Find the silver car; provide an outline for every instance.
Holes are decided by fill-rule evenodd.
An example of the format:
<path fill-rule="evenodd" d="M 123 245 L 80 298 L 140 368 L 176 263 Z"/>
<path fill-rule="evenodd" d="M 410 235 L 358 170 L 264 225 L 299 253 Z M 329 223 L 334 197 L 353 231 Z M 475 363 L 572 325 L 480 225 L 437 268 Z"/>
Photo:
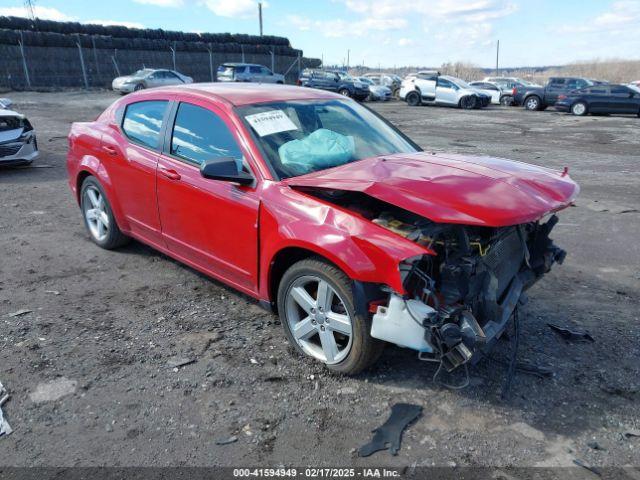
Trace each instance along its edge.
<path fill-rule="evenodd" d="M 8 109 L 10 102 L 5 99 L 0 99 L 0 165 L 30 164 L 39 155 L 37 145 L 35 132 L 31 124 L 25 116 L 17 112 Z"/>
<path fill-rule="evenodd" d="M 275 73 L 266 67 L 258 64 L 236 63 L 224 63 L 217 68 L 217 82 L 247 82 L 284 84 L 285 79 L 284 75 Z"/>
<path fill-rule="evenodd" d="M 380 84 L 380 79 L 377 77 L 357 77 L 357 80 L 368 85 L 369 91 L 370 92 L 369 97 L 369 101 L 389 101 L 392 97 L 392 93 L 391 89 L 387 86 Z"/>
<path fill-rule="evenodd" d="M 130 75 L 118 77 L 113 80 L 112 85 L 113 90 L 123 94 L 148 88 L 193 83 L 193 79 L 176 71 L 163 69 L 151 69 L 145 68 Z"/>

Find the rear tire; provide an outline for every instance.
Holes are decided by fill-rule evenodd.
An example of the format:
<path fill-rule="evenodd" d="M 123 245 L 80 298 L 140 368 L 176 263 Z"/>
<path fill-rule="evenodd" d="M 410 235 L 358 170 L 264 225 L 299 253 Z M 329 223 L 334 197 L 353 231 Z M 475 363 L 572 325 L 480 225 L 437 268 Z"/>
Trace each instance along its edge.
<path fill-rule="evenodd" d="M 134 91 L 139 91 L 145 89 L 145 88 L 144 84 L 140 83 L 141 84 L 137 84 L 134 88 Z"/>
<path fill-rule="evenodd" d="M 119 228 L 106 195 L 102 186 L 98 180 L 93 176 L 89 176 L 82 182 L 80 197 L 81 201 L 80 205 L 83 216 L 84 223 L 92 241 L 102 248 L 110 250 L 114 249 L 129 243 L 131 239 L 122 233 Z"/>
<path fill-rule="evenodd" d="M 536 111 L 541 110 L 542 103 L 541 98 L 535 95 L 531 96 L 527 97 L 524 102 L 524 106 L 526 110 L 532 111 Z"/>
<path fill-rule="evenodd" d="M 338 90 L 338 93 L 343 96 L 349 97 L 351 96 L 349 90 L 345 88 Z"/>
<path fill-rule="evenodd" d="M 571 106 L 571 113 L 576 116 L 583 116 L 587 114 L 588 112 L 588 108 L 586 103 L 581 101 L 578 101 Z"/>
<path fill-rule="evenodd" d="M 352 282 L 346 274 L 333 265 L 319 258 L 309 258 L 296 263 L 285 272 L 279 285 L 277 302 L 279 315 L 288 340 L 298 352 L 323 363 L 328 369 L 341 374 L 354 375 L 372 365 L 380 356 L 385 343 L 370 337 L 371 321 L 368 315 L 364 316 L 356 314 Z M 335 349 L 331 355 L 326 354 L 325 345 L 333 342 Z M 322 308 L 323 303 L 322 298 L 329 298 L 328 307 Z M 322 291 L 330 292 L 329 297 L 321 294 L 321 284 L 325 286 Z M 350 335 L 341 334 L 340 330 L 344 331 L 345 325 Z M 343 320 L 335 321 L 336 315 Z M 302 304 L 298 299 L 303 298 Z M 303 307 L 303 302 L 308 308 Z"/>
<path fill-rule="evenodd" d="M 410 106 L 417 106 L 421 105 L 421 98 L 420 94 L 416 91 L 411 91 L 406 95 L 405 99 L 406 103 Z"/>

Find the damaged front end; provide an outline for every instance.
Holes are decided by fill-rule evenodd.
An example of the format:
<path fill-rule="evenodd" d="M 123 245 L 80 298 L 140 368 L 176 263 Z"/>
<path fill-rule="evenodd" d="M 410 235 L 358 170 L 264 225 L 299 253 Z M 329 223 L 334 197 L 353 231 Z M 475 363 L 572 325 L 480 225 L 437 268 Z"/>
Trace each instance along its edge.
<path fill-rule="evenodd" d="M 436 256 L 426 255 L 403 262 L 400 266 L 406 295 L 389 292 L 389 304 L 377 307 L 373 320 L 371 333 L 373 337 L 420 350 L 422 358 L 440 361 L 446 370 L 451 371 L 464 364 L 477 361 L 483 353 L 487 353 L 504 332 L 517 305 L 525 300 L 524 292 L 549 270 L 555 262 L 562 263 L 566 253 L 554 245 L 549 236 L 558 219 L 554 214 L 545 223 L 535 222 L 514 226 L 494 228 L 435 223 L 422 219 L 408 223 L 395 218 L 381 218 L 373 222 L 395 230 L 436 252 Z M 402 334 L 408 330 L 416 334 L 418 325 L 424 334 L 420 340 Z M 411 326 L 407 328 L 389 328 L 390 324 Z"/>
<path fill-rule="evenodd" d="M 301 191 L 347 210 L 424 247 L 427 254 L 405 260 L 399 265 L 403 292 L 384 287 L 378 291 L 379 298 L 368 298 L 369 312 L 373 314 L 371 337 L 420 351 L 420 359 L 438 361 L 448 372 L 468 363 L 474 363 L 490 350 L 505 331 L 518 304 L 525 301 L 524 292 L 531 286 L 557 262 L 562 263 L 566 255 L 563 250 L 555 246 L 549 236 L 558 219 L 556 215 L 552 215 L 543 223 L 539 220 L 518 225 L 497 227 L 464 225 L 451 223 L 438 223 L 360 192 L 297 187 Z"/>

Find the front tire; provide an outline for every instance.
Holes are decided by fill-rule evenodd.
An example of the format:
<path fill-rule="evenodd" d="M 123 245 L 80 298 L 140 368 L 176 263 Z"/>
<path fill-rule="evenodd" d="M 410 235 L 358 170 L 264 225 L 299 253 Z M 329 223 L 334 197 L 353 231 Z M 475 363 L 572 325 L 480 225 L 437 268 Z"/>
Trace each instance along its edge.
<path fill-rule="evenodd" d="M 405 100 L 409 106 L 417 106 L 421 105 L 421 98 L 420 94 L 416 91 L 411 91 L 406 95 Z"/>
<path fill-rule="evenodd" d="M 296 263 L 285 272 L 278 289 L 278 311 L 288 340 L 299 353 L 324 363 L 328 369 L 342 374 L 351 375 L 357 374 L 374 363 L 382 351 L 383 343 L 370 336 L 371 323 L 369 317 L 356 314 L 351 280 L 338 268 L 318 258 L 309 258 Z"/>
<path fill-rule="evenodd" d="M 114 249 L 127 243 L 131 240 L 121 232 L 117 224 L 110 205 L 103 188 L 97 179 L 92 176 L 88 176 L 83 182 L 81 188 L 81 209 L 85 225 L 92 241 L 102 248 L 107 249 Z"/>
<path fill-rule="evenodd" d="M 338 91 L 339 94 L 346 97 L 350 97 L 350 93 L 348 89 L 344 88 Z"/>
<path fill-rule="evenodd" d="M 459 102 L 459 107 L 463 109 L 473 109 L 478 108 L 480 107 L 476 105 L 480 102 L 479 101 L 475 96 L 470 95 L 468 96 L 462 97 Z"/>
<path fill-rule="evenodd" d="M 134 91 L 139 91 L 145 89 L 145 88 L 144 84 L 140 83 L 141 84 L 137 84 L 134 88 Z"/>
<path fill-rule="evenodd" d="M 500 104 L 503 106 L 511 106 L 513 103 L 513 97 L 510 95 L 505 95 L 500 98 Z"/>
<path fill-rule="evenodd" d="M 524 102 L 524 106 L 526 110 L 533 111 L 537 111 L 541 109 L 542 104 L 541 100 L 538 96 L 534 95 L 533 96 L 527 97 Z"/>

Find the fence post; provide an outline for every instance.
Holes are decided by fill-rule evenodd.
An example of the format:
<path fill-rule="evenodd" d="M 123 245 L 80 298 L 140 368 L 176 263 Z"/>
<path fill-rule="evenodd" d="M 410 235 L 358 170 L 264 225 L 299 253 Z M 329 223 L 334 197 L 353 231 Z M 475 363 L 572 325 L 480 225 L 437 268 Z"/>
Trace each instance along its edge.
<path fill-rule="evenodd" d="M 275 58 L 274 53 L 271 49 L 270 51 L 271 59 L 271 71 L 275 73 Z"/>
<path fill-rule="evenodd" d="M 240 44 L 241 50 L 241 62 L 244 63 L 245 63 L 245 56 L 244 51 L 243 44 Z"/>
<path fill-rule="evenodd" d="M 209 55 L 209 60 L 210 72 L 211 82 L 212 82 L 216 81 L 214 80 L 213 61 L 212 46 L 210 43 L 209 45 L 208 51 Z"/>
<path fill-rule="evenodd" d="M 173 70 L 176 71 L 177 71 L 176 66 L 176 52 L 175 48 L 176 44 L 175 41 L 173 47 L 169 47 L 172 52 Z"/>
<path fill-rule="evenodd" d="M 89 85 L 83 56 L 82 47 L 80 42 L 80 38 L 79 33 L 77 36 L 78 40 L 76 44 L 78 48 L 81 66 L 84 81 L 85 87 L 85 89 L 89 90 Z"/>
<path fill-rule="evenodd" d="M 20 38 L 19 45 L 21 53 L 24 72 L 26 81 L 28 88 L 31 88 L 31 83 L 28 68 L 25 54 L 24 50 L 23 37 L 23 33 L 24 32 L 20 31 Z"/>
<path fill-rule="evenodd" d="M 115 56 L 113 56 L 111 57 L 116 71 L 118 77 L 121 76 L 119 68 Z M 117 50 L 116 51 L 117 53 Z"/>
<path fill-rule="evenodd" d="M 100 71 L 97 54 L 95 42 L 95 39 L 92 35 L 91 38 L 93 50 L 94 61 L 96 66 L 96 73 L 99 78 L 100 76 Z"/>

